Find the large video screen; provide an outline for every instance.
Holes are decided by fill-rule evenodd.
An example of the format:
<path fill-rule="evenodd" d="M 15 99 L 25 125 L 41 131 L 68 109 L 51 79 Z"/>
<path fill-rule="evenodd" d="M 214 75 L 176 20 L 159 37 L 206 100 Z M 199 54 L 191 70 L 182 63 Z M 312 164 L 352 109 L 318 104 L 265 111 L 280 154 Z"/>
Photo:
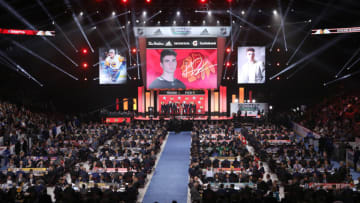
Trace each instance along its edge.
<path fill-rule="evenodd" d="M 253 46 L 248 46 L 246 47 L 238 47 L 238 75 L 237 79 L 239 84 L 260 84 L 265 83 L 266 79 L 265 78 L 266 73 L 265 68 L 265 47 Z"/>
<path fill-rule="evenodd" d="M 119 49 L 113 48 L 108 49 L 104 48 L 100 48 L 99 51 L 99 83 L 103 85 L 108 84 L 122 84 L 126 83 L 127 79 L 127 66 L 125 54 L 121 53 Z"/>
<path fill-rule="evenodd" d="M 176 38 L 174 39 L 148 39 L 147 42 L 146 61 L 147 69 L 146 73 L 147 77 L 147 83 L 146 87 L 149 89 L 206 89 L 217 88 L 217 43 L 216 39 L 187 39 Z"/>

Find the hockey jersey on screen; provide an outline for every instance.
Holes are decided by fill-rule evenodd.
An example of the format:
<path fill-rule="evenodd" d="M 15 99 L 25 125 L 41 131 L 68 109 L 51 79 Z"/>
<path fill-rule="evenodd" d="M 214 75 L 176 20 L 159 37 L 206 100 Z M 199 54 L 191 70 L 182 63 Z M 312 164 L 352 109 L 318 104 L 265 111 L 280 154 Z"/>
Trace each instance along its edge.
<path fill-rule="evenodd" d="M 124 57 L 123 57 L 119 55 L 115 55 L 112 59 L 109 55 L 105 60 L 105 66 L 110 68 L 114 70 L 119 70 L 124 61 Z"/>

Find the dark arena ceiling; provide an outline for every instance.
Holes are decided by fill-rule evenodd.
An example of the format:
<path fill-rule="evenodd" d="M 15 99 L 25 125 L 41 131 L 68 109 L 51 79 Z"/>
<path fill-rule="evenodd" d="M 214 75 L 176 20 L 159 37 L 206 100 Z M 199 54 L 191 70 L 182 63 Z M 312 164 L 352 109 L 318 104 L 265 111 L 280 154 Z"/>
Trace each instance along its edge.
<path fill-rule="evenodd" d="M 238 46 L 266 46 L 266 58 L 267 80 L 264 85 L 245 85 L 246 88 L 253 90 L 257 100 L 287 107 L 297 103 L 311 103 L 325 96 L 359 89 L 360 85 L 359 71 L 360 63 L 355 63 L 360 54 L 353 55 L 360 47 L 360 33 L 321 35 L 311 35 L 311 29 L 320 28 L 343 28 L 360 26 L 360 1 L 348 0 L 234 0 L 230 3 L 226 0 L 208 0 L 205 5 L 198 0 L 151 0 L 150 4 L 143 0 L 128 0 L 126 4 L 121 0 L 0 0 L 0 28 L 17 29 L 55 30 L 57 36 L 44 38 L 36 36 L 10 35 L 0 35 L 0 48 L 3 53 L 41 83 L 43 88 L 16 69 L 10 61 L 1 55 L 0 66 L 1 80 L 0 84 L 1 98 L 25 102 L 40 103 L 44 101 L 51 102 L 60 111 L 89 111 L 114 103 L 115 97 L 137 97 L 136 88 L 144 82 L 139 76 L 138 68 L 128 68 L 129 79 L 127 84 L 114 86 L 100 86 L 97 79 L 99 74 L 97 63 L 99 59 L 98 49 L 107 45 L 127 50 L 133 59 L 131 65 L 136 65 L 136 56 L 129 51 L 137 46 L 133 31 L 133 26 L 172 26 L 175 20 L 177 26 L 212 26 L 223 25 L 232 27 L 232 36 L 227 39 L 228 45 L 234 48 L 228 59 L 233 65 L 223 72 L 221 84 L 228 87 L 228 94 L 237 93 L 239 86 L 236 79 L 237 55 L 236 51 Z M 355 73 L 349 77 L 324 87 L 324 83 L 334 80 L 336 75 L 353 56 L 350 64 L 354 63 L 350 70 L 345 69 L 339 76 Z M 277 40 L 274 40 L 281 25 L 281 19 L 285 14 L 284 30 L 288 50 L 286 52 L 283 31 L 279 32 Z M 37 57 L 39 56 L 77 78 L 75 80 Z M 268 79 L 293 64 L 293 68 L 272 80 Z M 77 19 L 94 51 L 92 52 L 74 18 Z M 85 55 L 80 52 L 84 47 L 90 52 Z M 86 69 L 81 66 L 85 61 L 90 66 Z M 292 56 L 291 63 L 286 64 Z M 229 10 L 235 15 L 229 15 Z M 273 45 L 273 51 L 269 50 Z M 273 14 L 276 9 L 277 15 Z"/>

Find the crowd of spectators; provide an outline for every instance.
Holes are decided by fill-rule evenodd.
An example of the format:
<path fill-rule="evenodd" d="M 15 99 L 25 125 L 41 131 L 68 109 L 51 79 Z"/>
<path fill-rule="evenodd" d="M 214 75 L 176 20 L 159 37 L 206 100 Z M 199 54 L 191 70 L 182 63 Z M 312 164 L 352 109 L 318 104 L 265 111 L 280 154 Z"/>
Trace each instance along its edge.
<path fill-rule="evenodd" d="M 255 200 L 259 200 L 269 202 L 279 200 L 279 188 L 276 181 L 272 181 L 269 174 L 265 174 L 265 170 L 262 164 L 257 157 L 250 153 L 246 145 L 246 140 L 241 134 L 235 130 L 232 122 L 198 122 L 194 123 L 194 127 L 192 133 L 191 162 L 189 170 L 190 180 L 189 184 L 191 196 L 193 202 L 234 202 Z"/>
<path fill-rule="evenodd" d="M 48 193 L 49 188 L 54 188 L 55 202 L 136 202 L 138 193 L 138 188 L 143 187 L 147 176 L 153 169 L 156 158 L 167 132 L 164 124 L 160 122 L 136 122 L 119 125 L 112 125 L 96 123 L 82 123 L 77 117 L 60 121 L 51 119 L 46 114 L 34 113 L 24 108 L 4 102 L 0 102 L 0 137 L 1 149 L 0 198 L 2 202 L 51 202 L 51 198 Z"/>
<path fill-rule="evenodd" d="M 339 96 L 329 99 L 327 98 L 318 104 L 307 109 L 304 114 L 297 119 L 300 124 L 308 128 L 318 134 L 322 136 L 331 137 L 332 139 L 344 141 L 354 141 L 355 137 L 360 136 L 359 128 L 360 124 L 360 101 L 359 97 L 355 96 L 351 96 Z"/>
<path fill-rule="evenodd" d="M 332 165 L 330 157 L 326 148 L 322 149 L 315 147 L 312 139 L 304 139 L 295 135 L 293 132 L 285 128 L 279 128 L 270 125 L 264 126 L 253 127 L 251 130 L 242 130 L 245 137 L 254 148 L 261 160 L 268 163 L 270 170 L 276 174 L 280 183 L 284 186 L 284 198 L 280 201 L 287 202 L 331 202 L 335 201 L 352 202 L 357 202 L 359 193 L 354 191 L 359 185 L 355 185 L 349 169 L 342 161 L 337 169 Z"/>

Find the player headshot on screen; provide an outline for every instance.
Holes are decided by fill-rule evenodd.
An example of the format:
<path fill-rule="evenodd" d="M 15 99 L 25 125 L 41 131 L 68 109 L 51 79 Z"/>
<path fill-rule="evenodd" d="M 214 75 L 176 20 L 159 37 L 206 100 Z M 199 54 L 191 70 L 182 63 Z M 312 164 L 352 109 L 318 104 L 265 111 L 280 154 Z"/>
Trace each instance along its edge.
<path fill-rule="evenodd" d="M 261 61 L 257 61 L 255 58 L 255 49 L 253 48 L 248 48 L 246 51 L 247 61 L 246 63 L 242 65 L 241 70 L 238 71 L 238 83 L 264 83 L 265 81 L 265 67 L 263 62 Z"/>
<path fill-rule="evenodd" d="M 177 61 L 176 59 L 177 53 L 172 50 L 166 49 L 161 52 L 160 57 L 160 65 L 163 70 L 163 72 L 161 76 L 157 78 L 149 85 L 149 89 L 159 88 L 160 89 L 173 88 L 177 89 L 182 88 L 180 89 L 185 89 L 186 87 L 183 82 L 182 82 L 174 77 L 177 65 Z"/>
<path fill-rule="evenodd" d="M 109 53 L 105 60 L 105 66 L 107 70 L 108 68 L 108 73 L 111 78 L 112 82 L 116 82 L 118 79 L 119 77 L 121 80 L 125 80 L 126 78 L 126 65 L 122 65 L 125 61 L 124 57 L 121 56 L 117 54 L 115 54 L 115 50 L 110 48 Z"/>

